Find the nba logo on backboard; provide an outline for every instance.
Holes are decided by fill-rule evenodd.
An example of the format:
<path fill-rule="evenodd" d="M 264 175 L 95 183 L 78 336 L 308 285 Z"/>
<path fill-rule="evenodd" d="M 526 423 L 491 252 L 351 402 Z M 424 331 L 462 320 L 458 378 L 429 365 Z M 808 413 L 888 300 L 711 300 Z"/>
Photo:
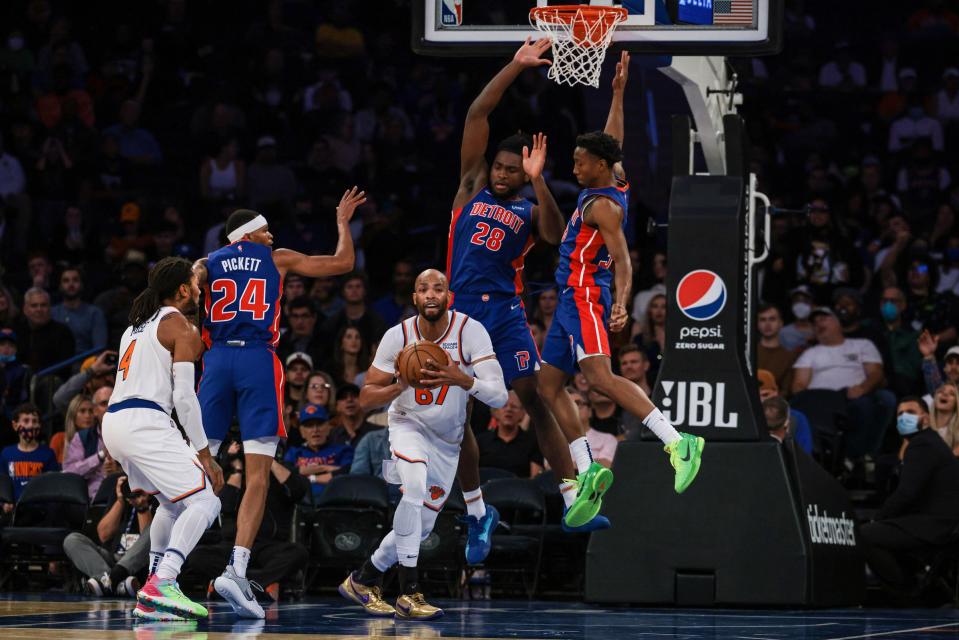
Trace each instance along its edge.
<path fill-rule="evenodd" d="M 445 26 L 460 26 L 462 23 L 462 0 L 442 0 L 442 8 L 441 23 Z"/>
<path fill-rule="evenodd" d="M 703 269 L 691 271 L 681 279 L 676 292 L 676 298 L 679 309 L 687 317 L 693 320 L 703 321 L 712 319 L 721 312 L 725 305 L 727 295 L 725 284 L 721 278 L 714 272 Z"/>

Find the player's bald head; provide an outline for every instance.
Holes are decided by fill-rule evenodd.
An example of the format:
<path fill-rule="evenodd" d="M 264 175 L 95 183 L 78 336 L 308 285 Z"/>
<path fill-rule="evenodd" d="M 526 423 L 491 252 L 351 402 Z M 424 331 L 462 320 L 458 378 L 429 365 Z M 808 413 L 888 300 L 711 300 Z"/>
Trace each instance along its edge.
<path fill-rule="evenodd" d="M 448 288 L 448 283 L 445 275 L 441 272 L 435 269 L 430 268 L 423 271 L 417 277 L 414 286 L 416 287 L 421 283 L 430 284 L 441 283 L 443 286 Z"/>

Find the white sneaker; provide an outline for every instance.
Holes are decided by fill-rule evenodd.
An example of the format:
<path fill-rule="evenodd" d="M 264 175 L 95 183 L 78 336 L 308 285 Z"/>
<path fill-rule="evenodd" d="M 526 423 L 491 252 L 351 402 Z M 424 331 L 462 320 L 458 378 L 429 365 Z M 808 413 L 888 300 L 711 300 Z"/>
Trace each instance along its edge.
<path fill-rule="evenodd" d="M 132 576 L 128 576 L 128 577 L 115 586 L 114 592 L 117 596 L 124 597 L 135 598 L 141 586 L 136 577 Z"/>
<path fill-rule="evenodd" d="M 90 577 L 82 584 L 83 593 L 88 596 L 99 597 L 111 595 L 112 591 L 109 575 L 105 573 L 98 578 Z"/>
<path fill-rule="evenodd" d="M 265 613 L 262 607 L 257 601 L 253 593 L 249 580 L 236 574 L 232 566 L 228 565 L 221 576 L 217 577 L 214 582 L 214 590 L 231 605 L 236 615 L 243 618 L 264 619 Z"/>

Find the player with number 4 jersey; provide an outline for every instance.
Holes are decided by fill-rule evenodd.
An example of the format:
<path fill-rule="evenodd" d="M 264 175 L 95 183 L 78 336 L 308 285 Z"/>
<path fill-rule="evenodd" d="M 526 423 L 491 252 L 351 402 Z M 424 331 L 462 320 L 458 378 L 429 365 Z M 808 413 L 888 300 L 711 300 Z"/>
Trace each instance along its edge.
<path fill-rule="evenodd" d="M 263 618 L 265 613 L 254 596 L 245 575 L 251 548 L 262 519 L 271 468 L 279 439 L 286 436 L 283 420 L 284 372 L 274 350 L 279 340 L 280 304 L 284 275 L 292 272 L 309 278 L 345 274 L 354 266 L 354 251 L 349 223 L 357 207 L 365 202 L 365 194 L 355 187 L 344 193 L 336 211 L 339 240 L 333 256 L 309 256 L 287 249 L 272 249 L 273 238 L 265 218 L 253 210 L 237 210 L 227 219 L 226 232 L 230 243 L 197 263 L 196 269 L 206 297 L 203 338 L 207 348 L 199 391 L 205 429 L 214 455 L 225 438 L 234 417 L 238 418 L 244 454 L 245 488 L 238 514 L 235 548 L 224 574 L 215 580 L 214 587 L 233 607 L 240 617 Z"/>

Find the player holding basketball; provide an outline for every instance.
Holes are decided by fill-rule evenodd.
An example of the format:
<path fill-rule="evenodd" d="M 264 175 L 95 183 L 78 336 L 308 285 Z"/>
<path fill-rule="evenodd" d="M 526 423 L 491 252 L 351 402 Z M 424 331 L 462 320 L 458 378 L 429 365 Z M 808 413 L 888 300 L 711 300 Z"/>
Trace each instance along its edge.
<path fill-rule="evenodd" d="M 586 133 L 577 138 L 573 172 L 583 189 L 578 198 L 577 207 L 567 225 L 560 248 L 560 261 L 555 277 L 561 290 L 558 307 L 544 343 L 540 390 L 569 440 L 580 476 L 579 492 L 597 500 L 612 481 L 612 473 L 594 462 L 574 404 L 563 386 L 578 365 L 590 385 L 642 420 L 664 443 L 675 471 L 674 489 L 681 494 L 697 476 L 705 441 L 701 438 L 677 432 L 638 386 L 611 371 L 607 329 L 617 332 L 624 328 L 627 320 L 626 304 L 630 297 L 632 271 L 624 230 L 628 205 L 629 186 L 622 171 L 622 143 L 624 135 L 623 95 L 628 76 L 629 54 L 624 51 L 614 76 L 612 103 L 604 132 Z M 586 517 L 575 511 L 578 504 L 566 516 L 572 525 Z M 616 301 L 612 303 L 610 290 L 614 261 Z"/>
<path fill-rule="evenodd" d="M 205 260 L 197 263 L 196 268 L 206 293 L 206 316 L 204 320 L 204 340 L 208 348 L 203 358 L 204 369 L 199 388 L 199 396 L 207 435 L 214 455 L 225 438 L 235 413 L 238 417 L 244 453 L 245 489 L 238 513 L 235 547 L 224 573 L 213 582 L 215 590 L 231 604 L 236 614 L 242 617 L 263 618 L 264 612 L 252 592 L 246 573 L 251 548 L 262 519 L 271 468 L 279 439 L 286 436 L 283 420 L 283 368 L 274 351 L 279 339 L 280 303 L 283 279 L 288 272 L 310 277 L 338 275 L 350 271 L 354 264 L 354 250 L 349 223 L 357 207 L 365 202 L 365 193 L 354 188 L 344 193 L 336 211 L 339 240 L 333 256 L 309 256 L 287 249 L 272 249 L 272 238 L 266 218 L 252 210 L 237 210 L 227 219 L 226 232 L 231 244 L 214 252 Z"/>
<path fill-rule="evenodd" d="M 338 589 L 342 595 L 362 606 L 371 615 L 426 620 L 442 616 L 444 611 L 426 603 L 417 584 L 417 561 L 420 544 L 430 533 L 438 513 L 442 509 L 455 478 L 469 398 L 473 397 L 493 407 L 504 407 L 508 397 L 501 368 L 487 332 L 480 323 L 458 311 L 448 311 L 449 295 L 447 280 L 439 271 L 428 269 L 416 278 L 413 299 L 419 314 L 388 330 L 380 343 L 360 396 L 364 410 L 389 404 L 389 438 L 393 457 L 384 467 L 387 480 L 402 483 L 403 496 L 394 514 L 393 529 L 362 567 L 348 576 Z M 428 340 L 440 345 L 449 357 L 450 364 L 444 366 L 430 361 L 430 369 L 421 369 L 422 379 L 431 389 L 413 389 L 396 372 L 398 355 L 406 345 L 420 340 Z M 401 594 L 393 607 L 381 598 L 382 575 L 398 562 Z"/>
<path fill-rule="evenodd" d="M 207 609 L 185 597 L 175 582 L 184 561 L 221 510 L 216 494 L 223 485 L 223 474 L 212 456 L 202 424 L 199 404 L 194 388 L 194 363 L 204 349 L 196 327 L 185 317 L 195 313 L 200 291 L 189 260 L 170 257 L 160 261 L 150 270 L 148 287 L 134 300 L 130 314 L 130 324 L 122 336 L 116 381 L 101 428 L 105 446 L 125 471 L 131 490 L 156 495 L 160 504 L 150 528 L 151 577 L 138 593 L 134 617 L 152 620 L 180 620 L 186 617 L 208 617 Z M 192 447 L 185 442 L 170 415 L 174 408 Z"/>
<path fill-rule="evenodd" d="M 570 450 L 557 424 L 536 390 L 539 359 L 520 296 L 523 286 L 521 276 L 524 258 L 534 243 L 532 228 L 549 244 L 560 244 L 564 219 L 542 176 L 546 157 L 546 136 L 535 135 L 531 145 L 523 135 L 509 136 L 498 145 L 491 167 L 485 159 L 489 135 L 489 116 L 513 81 L 525 70 L 550 63 L 541 57 L 551 46 L 546 38 L 533 43 L 528 38 L 512 59 L 485 87 L 470 107 L 466 120 L 461 150 L 461 180 L 454 202 L 448 242 L 447 272 L 454 300 L 453 307 L 483 324 L 490 336 L 507 384 L 517 393 L 535 428 L 539 445 L 553 469 L 562 479 L 575 477 Z M 471 430 L 467 429 L 463 444 L 458 475 L 468 507 L 468 536 L 466 556 L 469 563 L 480 563 L 489 552 L 490 536 L 498 521 L 496 510 L 483 504 L 478 468 L 479 450 Z M 599 501 L 587 501 L 585 495 L 577 495 L 575 482 L 567 481 L 560 485 L 568 511 L 577 499 L 583 504 L 576 512 L 592 512 L 578 523 L 585 531 L 610 526 L 602 516 L 589 523 L 599 510 Z M 529 181 L 540 203 L 536 205 L 516 194 Z"/>

